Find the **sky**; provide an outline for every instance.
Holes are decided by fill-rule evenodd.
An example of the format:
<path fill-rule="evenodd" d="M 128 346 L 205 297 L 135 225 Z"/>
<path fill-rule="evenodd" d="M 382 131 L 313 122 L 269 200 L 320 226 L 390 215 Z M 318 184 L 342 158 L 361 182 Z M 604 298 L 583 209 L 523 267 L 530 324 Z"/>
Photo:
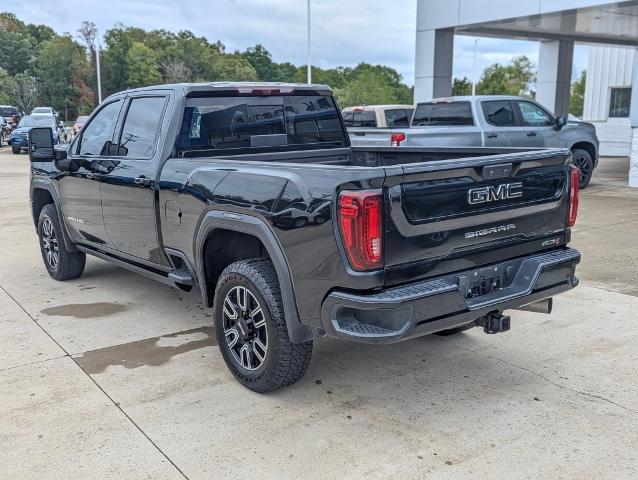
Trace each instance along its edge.
<path fill-rule="evenodd" d="M 68 32 L 75 36 L 83 19 L 94 22 L 101 33 L 119 23 L 146 29 L 189 30 L 212 41 L 220 40 L 230 52 L 260 43 L 270 51 L 275 62 L 289 61 L 297 65 L 306 64 L 306 2 L 302 0 L 55 0 L 0 0 L 0 11 L 12 12 L 25 22 L 47 24 L 59 33 Z M 414 82 L 414 61 L 416 18 L 416 0 L 312 0 L 312 63 L 321 67 L 354 66 L 360 61 L 391 66 L 402 74 L 404 82 L 411 86 Z M 536 63 L 538 58 L 538 43 L 532 42 L 483 38 L 477 44 L 477 72 L 496 62 L 506 63 L 517 55 L 525 54 Z M 472 78 L 474 37 L 455 36 L 454 76 Z M 574 78 L 587 67 L 587 47 L 576 46 L 574 58 Z"/>

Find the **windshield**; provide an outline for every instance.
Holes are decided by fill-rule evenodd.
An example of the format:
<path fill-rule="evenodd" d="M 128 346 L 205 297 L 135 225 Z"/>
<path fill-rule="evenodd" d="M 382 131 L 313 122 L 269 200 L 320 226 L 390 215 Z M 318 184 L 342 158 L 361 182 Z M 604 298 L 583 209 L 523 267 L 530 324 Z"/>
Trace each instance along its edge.
<path fill-rule="evenodd" d="M 11 116 L 18 115 L 18 111 L 17 108 L 13 107 L 0 107 L 0 116 L 7 117 Z"/>
<path fill-rule="evenodd" d="M 20 121 L 18 127 L 47 127 L 55 129 L 55 124 L 54 120 L 52 116 L 26 116 Z"/>
<path fill-rule="evenodd" d="M 184 151 L 226 151 L 226 153 L 245 153 L 255 151 L 277 151 L 322 148 L 330 146 L 346 147 L 347 143 L 333 98 L 325 95 L 292 96 L 190 98 L 187 101 L 176 149 Z"/>

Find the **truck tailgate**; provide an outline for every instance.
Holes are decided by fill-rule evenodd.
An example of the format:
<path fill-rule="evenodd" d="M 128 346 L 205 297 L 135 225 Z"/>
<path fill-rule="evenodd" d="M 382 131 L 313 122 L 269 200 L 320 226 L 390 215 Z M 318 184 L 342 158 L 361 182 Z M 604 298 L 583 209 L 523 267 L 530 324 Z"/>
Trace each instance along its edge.
<path fill-rule="evenodd" d="M 387 169 L 384 247 L 385 283 L 390 285 L 493 263 L 503 260 L 558 247 L 566 243 L 566 221 L 569 205 L 568 178 L 569 166 L 569 152 L 565 150 L 544 150 L 540 151 L 412 164 Z"/>
<path fill-rule="evenodd" d="M 392 129 L 377 128 L 349 128 L 347 129 L 352 147 L 353 146 L 382 147 L 391 145 L 391 139 L 393 131 Z"/>

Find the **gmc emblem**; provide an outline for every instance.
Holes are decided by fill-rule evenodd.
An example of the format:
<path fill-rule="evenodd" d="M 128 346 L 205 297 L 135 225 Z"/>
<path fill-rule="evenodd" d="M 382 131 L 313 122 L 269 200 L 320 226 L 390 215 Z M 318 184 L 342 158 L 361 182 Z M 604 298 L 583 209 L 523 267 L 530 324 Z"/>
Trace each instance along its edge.
<path fill-rule="evenodd" d="M 495 186 L 489 186 L 471 189 L 468 192 L 468 203 L 472 205 L 486 203 L 501 200 L 512 199 L 522 197 L 523 194 L 522 189 L 522 182 L 512 182 L 514 183 L 502 184 Z"/>

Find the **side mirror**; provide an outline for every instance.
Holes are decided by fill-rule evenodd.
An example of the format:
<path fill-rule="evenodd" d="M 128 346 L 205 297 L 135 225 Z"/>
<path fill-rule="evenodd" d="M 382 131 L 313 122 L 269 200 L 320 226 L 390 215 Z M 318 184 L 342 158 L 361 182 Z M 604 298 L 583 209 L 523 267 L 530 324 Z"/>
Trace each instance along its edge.
<path fill-rule="evenodd" d="M 556 119 L 556 130 L 561 130 L 567 123 L 567 117 L 565 116 L 558 116 Z"/>
<path fill-rule="evenodd" d="M 32 162 L 50 162 L 55 159 L 55 155 L 53 143 L 53 136 L 51 128 L 32 128 L 28 134 L 28 148 L 30 160 Z"/>

